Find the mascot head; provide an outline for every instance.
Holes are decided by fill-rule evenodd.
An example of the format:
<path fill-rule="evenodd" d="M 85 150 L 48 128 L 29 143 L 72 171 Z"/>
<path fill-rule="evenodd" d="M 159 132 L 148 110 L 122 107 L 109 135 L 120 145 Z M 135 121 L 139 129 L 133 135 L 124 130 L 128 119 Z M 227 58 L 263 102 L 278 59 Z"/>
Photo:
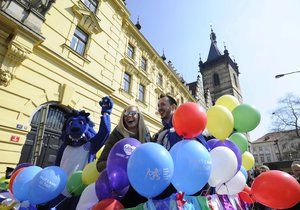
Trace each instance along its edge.
<path fill-rule="evenodd" d="M 66 143 L 69 145 L 75 146 L 79 146 L 85 143 L 92 137 L 95 135 L 95 131 L 93 129 L 94 124 L 89 118 L 90 113 L 86 113 L 85 111 L 79 111 L 73 110 L 72 112 L 66 115 L 66 120 L 63 127 L 62 136 L 62 140 L 67 142 Z"/>

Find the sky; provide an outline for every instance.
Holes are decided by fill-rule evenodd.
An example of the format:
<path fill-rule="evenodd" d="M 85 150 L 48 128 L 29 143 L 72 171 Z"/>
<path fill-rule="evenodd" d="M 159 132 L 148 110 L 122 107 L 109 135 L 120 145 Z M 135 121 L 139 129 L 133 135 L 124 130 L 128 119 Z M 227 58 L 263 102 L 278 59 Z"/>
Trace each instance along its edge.
<path fill-rule="evenodd" d="M 131 14 L 131 20 L 135 23 L 139 15 L 142 27 L 141 31 L 159 54 L 164 49 L 167 60 L 171 60 L 174 66 L 187 82 L 195 81 L 198 73 L 199 54 L 201 54 L 202 60 L 206 61 L 210 45 L 210 23 L 217 37 L 218 47 L 223 53 L 223 42 L 225 42 L 231 57 L 235 58 L 241 73 L 239 77 L 244 103 L 255 105 L 261 114 L 261 121 L 257 128 L 250 132 L 251 142 L 271 131 L 271 114 L 276 108 L 279 99 L 290 93 L 300 96 L 300 72 L 276 79 L 274 75 L 296 71 L 300 71 L 300 0 L 288 0 L 284 1 L 278 0 L 161 0 L 126 0 L 128 9 Z"/>

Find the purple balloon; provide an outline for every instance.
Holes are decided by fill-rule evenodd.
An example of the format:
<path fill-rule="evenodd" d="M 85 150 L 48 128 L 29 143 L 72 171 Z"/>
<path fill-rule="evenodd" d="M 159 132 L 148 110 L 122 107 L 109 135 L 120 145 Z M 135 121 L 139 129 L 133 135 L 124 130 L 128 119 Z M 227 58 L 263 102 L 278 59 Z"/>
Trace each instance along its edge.
<path fill-rule="evenodd" d="M 112 189 L 116 191 L 121 191 L 125 188 L 128 188 L 130 185 L 129 178 L 128 180 L 127 172 L 123 169 L 119 167 L 113 167 L 108 175 L 109 183 Z"/>
<path fill-rule="evenodd" d="M 108 156 L 107 163 L 107 170 L 108 174 L 110 174 L 114 167 L 118 167 L 123 169 L 123 170 L 127 172 L 127 166 L 128 160 L 133 151 L 139 146 L 141 145 L 141 142 L 133 138 L 124 138 L 116 143 L 112 148 Z"/>
<path fill-rule="evenodd" d="M 219 141 L 214 144 L 212 149 L 219 146 L 224 146 L 232 150 L 234 153 L 237 159 L 238 164 L 237 169 L 237 173 L 240 169 L 242 164 L 242 156 L 240 151 L 237 145 L 232 142 L 228 140 L 222 141 L 219 140 Z"/>
<path fill-rule="evenodd" d="M 210 150 L 212 150 L 213 149 L 215 144 L 219 141 L 221 140 L 215 139 L 209 139 L 211 140 L 207 141 L 207 144 Z"/>
<path fill-rule="evenodd" d="M 128 187 L 118 191 L 114 190 L 110 187 L 109 181 L 107 173 L 107 171 L 106 169 L 102 171 L 98 179 L 95 184 L 95 186 L 96 194 L 99 200 L 100 201 L 107 198 L 114 198 L 119 200 L 123 198 L 126 194 L 129 188 L 129 185 Z"/>

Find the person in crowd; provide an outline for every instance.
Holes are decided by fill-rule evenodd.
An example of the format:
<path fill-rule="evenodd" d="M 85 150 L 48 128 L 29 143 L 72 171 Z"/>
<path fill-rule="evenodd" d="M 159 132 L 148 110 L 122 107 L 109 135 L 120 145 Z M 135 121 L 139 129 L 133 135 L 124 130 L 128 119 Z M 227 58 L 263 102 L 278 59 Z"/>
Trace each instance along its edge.
<path fill-rule="evenodd" d="M 159 98 L 158 105 L 158 113 L 160 114 L 162 122 L 163 128 L 158 131 L 152 138 L 152 141 L 160 144 L 166 148 L 168 150 L 170 150 L 173 145 L 182 140 L 183 140 L 183 137 L 179 136 L 175 131 L 173 127 L 172 121 L 173 115 L 177 108 L 177 103 L 176 101 L 171 95 L 167 94 L 161 94 Z M 163 199 L 168 197 L 172 194 L 177 192 L 177 191 L 172 184 L 170 184 L 167 189 L 154 199 Z M 199 136 L 194 139 L 200 141 L 208 150 L 208 146 L 204 137 L 200 134 Z M 207 190 L 208 186 L 207 186 L 203 188 L 203 189 Z M 195 194 L 198 195 L 202 192 L 201 191 L 197 193 Z"/>
<path fill-rule="evenodd" d="M 125 108 L 121 116 L 118 124 L 112 132 L 108 138 L 103 151 L 100 157 L 97 162 L 97 170 L 100 172 L 106 168 L 106 162 L 110 151 L 115 144 L 123 138 L 128 137 L 134 138 L 138 140 L 142 143 L 150 142 L 151 138 L 149 131 L 144 121 L 143 114 L 139 111 L 138 107 L 130 105 Z M 129 190 L 125 196 L 121 201 L 125 208 L 134 207 L 141 203 L 147 202 L 147 199 L 141 196 L 130 186 Z"/>
<path fill-rule="evenodd" d="M 260 166 L 258 170 L 259 170 L 259 174 L 261 174 L 262 173 L 270 170 L 268 166 L 264 165 Z"/>
<path fill-rule="evenodd" d="M 294 161 L 291 166 L 292 171 L 294 176 L 296 180 L 300 183 L 300 161 Z"/>
<path fill-rule="evenodd" d="M 177 108 L 177 103 L 176 101 L 171 95 L 167 94 L 161 94 L 159 98 L 158 105 L 158 113 L 160 114 L 162 122 L 163 127 L 153 136 L 152 141 L 160 144 L 166 148 L 168 151 L 174 145 L 178 142 L 182 140 L 183 138 L 176 133 L 173 127 L 172 121 L 173 115 Z M 208 147 L 206 141 L 202 135 L 197 136 L 199 137 L 194 138 L 199 141 L 208 149 Z"/>

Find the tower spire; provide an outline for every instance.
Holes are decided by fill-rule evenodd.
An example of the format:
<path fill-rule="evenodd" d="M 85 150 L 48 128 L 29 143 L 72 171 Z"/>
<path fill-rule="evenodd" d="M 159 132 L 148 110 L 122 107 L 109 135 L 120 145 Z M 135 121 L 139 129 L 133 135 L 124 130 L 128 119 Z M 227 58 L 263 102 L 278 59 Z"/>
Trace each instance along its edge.
<path fill-rule="evenodd" d="M 213 60 L 221 55 L 221 54 L 217 46 L 216 35 L 214 31 L 213 30 L 212 25 L 210 25 L 211 29 L 210 40 L 211 40 L 211 44 L 208 56 L 207 61 Z"/>

